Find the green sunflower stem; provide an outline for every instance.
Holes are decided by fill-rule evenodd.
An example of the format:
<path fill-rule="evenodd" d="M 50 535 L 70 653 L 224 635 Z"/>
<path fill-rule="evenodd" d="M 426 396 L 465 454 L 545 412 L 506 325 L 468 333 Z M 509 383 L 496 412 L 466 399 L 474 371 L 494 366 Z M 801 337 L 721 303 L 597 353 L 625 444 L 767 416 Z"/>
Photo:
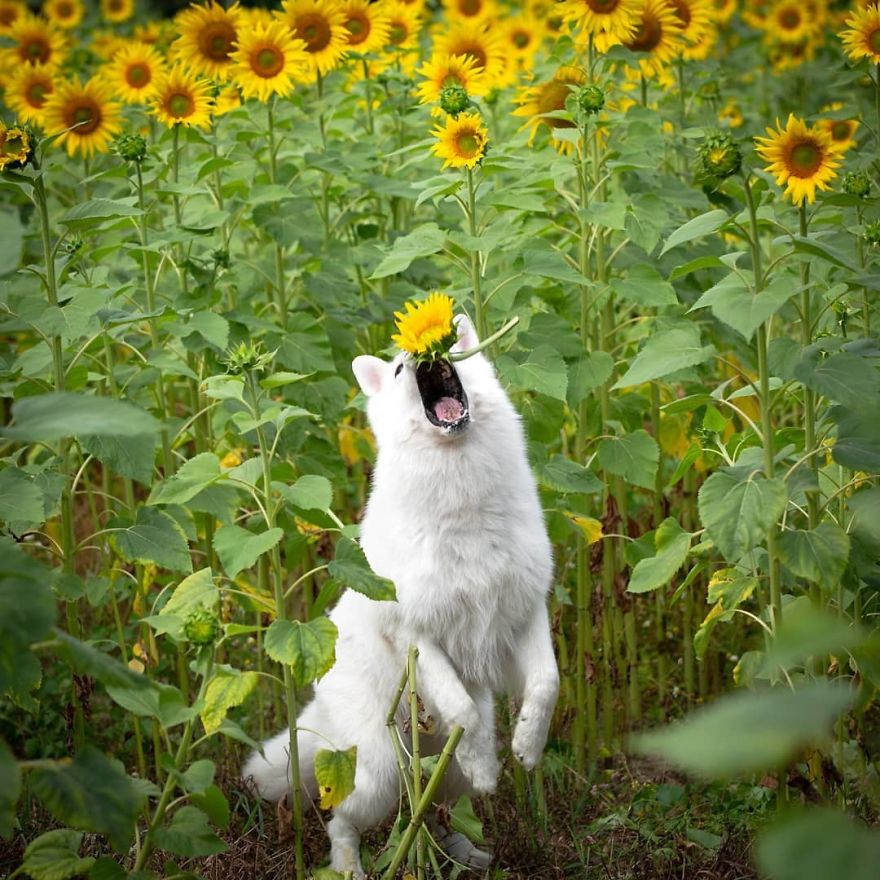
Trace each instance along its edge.
<path fill-rule="evenodd" d="M 275 281 L 273 288 L 275 296 L 275 303 L 283 330 L 288 331 L 288 319 L 285 289 L 284 258 L 284 251 L 281 245 L 275 241 L 274 247 Z M 275 96 L 273 93 L 267 105 L 267 129 L 269 161 L 268 166 L 269 178 L 272 185 L 277 184 L 277 148 L 275 132 Z"/>
<path fill-rule="evenodd" d="M 411 771 L 413 803 L 418 804 L 422 796 L 422 778 L 420 740 L 417 682 L 417 665 L 418 649 L 414 646 L 410 646 L 408 655 L 407 670 L 409 697 L 411 744 Z M 418 834 L 415 844 L 416 848 L 416 874 L 417 880 L 424 880 L 425 874 L 425 839 L 423 834 Z"/>
<path fill-rule="evenodd" d="M 472 240 L 470 252 L 470 265 L 476 328 L 477 334 L 481 340 L 486 336 L 486 322 L 481 284 L 480 255 Z M 477 235 L 476 200 L 476 188 L 472 168 L 465 168 L 467 191 L 467 210 L 468 228 L 471 238 L 475 239 Z"/>

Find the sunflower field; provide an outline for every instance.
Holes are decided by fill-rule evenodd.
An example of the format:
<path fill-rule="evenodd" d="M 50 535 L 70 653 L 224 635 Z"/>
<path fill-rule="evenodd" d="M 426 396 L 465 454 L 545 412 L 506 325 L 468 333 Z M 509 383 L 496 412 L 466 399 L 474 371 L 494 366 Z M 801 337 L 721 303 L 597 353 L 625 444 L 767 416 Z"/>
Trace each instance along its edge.
<path fill-rule="evenodd" d="M 490 878 L 741 878 L 877 880 L 880 869 L 880 533 L 880 6 L 834 0 L 287 0 L 282 5 L 129 0 L 0 0 L 0 647 L 0 875 L 34 880 L 341 876 L 328 869 L 322 823 L 353 786 L 355 757 L 327 748 L 318 769 L 322 802 L 309 804 L 296 787 L 278 808 L 256 801 L 239 778 L 246 751 L 295 720 L 312 684 L 333 665 L 336 630 L 326 613 L 345 587 L 393 602 L 393 585 L 372 573 L 356 538 L 376 450 L 350 365 L 355 355 L 394 353 L 417 303 L 439 291 L 470 317 L 522 419 L 556 558 L 550 612 L 562 686 L 544 760 L 528 774 L 509 755 L 511 705 L 498 702 L 502 778 L 497 795 L 449 805 L 445 821 L 494 852 Z M 414 821 L 415 797 L 436 767 L 402 767 L 400 813 L 365 839 L 364 866 L 371 877 L 454 877 L 465 872 Z"/>

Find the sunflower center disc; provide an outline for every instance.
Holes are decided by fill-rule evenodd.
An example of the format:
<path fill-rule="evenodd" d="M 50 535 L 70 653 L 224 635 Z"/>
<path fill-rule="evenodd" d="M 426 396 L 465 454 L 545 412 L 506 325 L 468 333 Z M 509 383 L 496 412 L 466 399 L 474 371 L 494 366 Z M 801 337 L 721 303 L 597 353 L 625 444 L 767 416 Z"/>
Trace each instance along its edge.
<path fill-rule="evenodd" d="M 691 11 L 689 5 L 681 0 L 673 0 L 673 6 L 675 7 L 675 11 L 678 17 L 686 28 L 691 23 Z"/>
<path fill-rule="evenodd" d="M 321 51 L 329 44 L 331 37 L 330 27 L 324 18 L 316 16 L 304 16 L 297 25 L 298 35 L 306 42 L 308 51 L 313 53 Z"/>
<path fill-rule="evenodd" d="M 149 68 L 145 65 L 141 64 L 136 64 L 129 67 L 127 78 L 129 85 L 136 88 L 146 86 L 150 81 L 151 77 Z"/>
<path fill-rule="evenodd" d="M 834 123 L 831 132 L 832 138 L 836 141 L 845 141 L 849 139 L 850 133 L 850 126 L 848 121 L 842 120 Z"/>
<path fill-rule="evenodd" d="M 230 61 L 229 56 L 236 38 L 236 33 L 233 27 L 225 23 L 217 23 L 203 32 L 200 37 L 199 46 L 204 56 L 215 62 L 223 63 Z"/>
<path fill-rule="evenodd" d="M 802 177 L 808 177 L 812 175 L 821 163 L 822 157 L 822 153 L 816 145 L 811 143 L 801 143 L 794 147 L 791 153 L 791 160 L 792 172 L 795 176 Z"/>
<path fill-rule="evenodd" d="M 553 80 L 543 87 L 537 99 L 537 114 L 544 114 L 564 110 L 566 100 L 570 94 L 569 83 L 557 80 Z M 569 128 L 574 127 L 574 123 L 569 120 L 551 117 L 542 119 L 541 122 L 552 128 Z"/>
<path fill-rule="evenodd" d="M 346 27 L 350 34 L 349 45 L 356 45 L 361 43 L 366 39 L 369 34 L 369 23 L 362 19 L 357 17 L 349 19 L 346 23 Z"/>
<path fill-rule="evenodd" d="M 167 100 L 167 107 L 170 115 L 177 118 L 183 118 L 190 115 L 193 111 L 194 107 L 193 102 L 190 96 L 182 93 L 175 93 Z"/>
<path fill-rule="evenodd" d="M 587 0 L 587 6 L 593 11 L 602 14 L 607 14 L 614 10 L 619 5 L 619 0 Z"/>
<path fill-rule="evenodd" d="M 801 20 L 800 13 L 796 10 L 792 9 L 788 9 L 781 15 L 780 22 L 783 27 L 789 30 L 794 30 L 799 27 Z"/>
<path fill-rule="evenodd" d="M 460 0 L 459 5 L 459 9 L 462 14 L 468 16 L 475 16 L 481 11 L 482 3 L 478 0 Z"/>
<path fill-rule="evenodd" d="M 30 104 L 35 107 L 40 108 L 44 105 L 46 98 L 47 90 L 44 84 L 40 83 L 34 83 L 29 88 L 27 92 L 27 99 Z"/>
<path fill-rule="evenodd" d="M 24 52 L 27 59 L 33 61 L 45 62 L 50 57 L 50 49 L 48 45 L 45 41 L 39 39 L 35 39 L 24 45 Z"/>
<path fill-rule="evenodd" d="M 524 48 L 528 46 L 530 41 L 529 35 L 522 31 L 516 31 L 513 36 L 513 43 L 519 48 Z"/>
<path fill-rule="evenodd" d="M 266 47 L 257 52 L 256 60 L 257 74 L 264 77 L 271 77 L 277 75 L 283 67 L 284 61 L 283 57 L 277 49 Z"/>
<path fill-rule="evenodd" d="M 395 45 L 399 45 L 406 39 L 407 31 L 400 23 L 396 24 L 393 24 L 390 30 L 389 35 L 390 42 Z"/>
<path fill-rule="evenodd" d="M 67 3 L 62 3 L 57 6 L 55 11 L 58 16 L 63 19 L 69 18 L 73 16 L 73 9 L 71 5 Z"/>
<path fill-rule="evenodd" d="M 95 130 L 98 126 L 100 122 L 100 114 L 95 106 L 87 105 L 81 105 L 74 108 L 72 115 L 72 124 L 77 126 L 75 133 L 80 136 L 88 134 Z"/>
<path fill-rule="evenodd" d="M 475 155 L 479 147 L 479 142 L 475 135 L 471 133 L 462 133 L 458 139 L 458 147 L 461 152 L 468 157 Z"/>
<path fill-rule="evenodd" d="M 866 42 L 870 48 L 875 54 L 880 55 L 880 28 L 879 28 L 872 31 L 867 38 Z"/>

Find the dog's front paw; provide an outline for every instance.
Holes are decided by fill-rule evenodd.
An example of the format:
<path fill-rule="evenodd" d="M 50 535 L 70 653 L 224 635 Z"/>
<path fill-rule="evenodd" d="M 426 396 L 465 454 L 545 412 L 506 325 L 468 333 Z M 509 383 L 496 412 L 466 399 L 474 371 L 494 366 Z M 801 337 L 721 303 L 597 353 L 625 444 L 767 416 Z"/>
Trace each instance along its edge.
<path fill-rule="evenodd" d="M 463 739 L 456 752 L 456 757 L 462 772 L 478 794 L 487 794 L 495 791 L 500 770 L 500 766 L 492 744 L 475 744 Z"/>
<path fill-rule="evenodd" d="M 538 715 L 528 714 L 521 714 L 516 725 L 512 742 L 512 750 L 514 755 L 526 770 L 531 770 L 539 763 L 546 742 L 547 726 Z"/>

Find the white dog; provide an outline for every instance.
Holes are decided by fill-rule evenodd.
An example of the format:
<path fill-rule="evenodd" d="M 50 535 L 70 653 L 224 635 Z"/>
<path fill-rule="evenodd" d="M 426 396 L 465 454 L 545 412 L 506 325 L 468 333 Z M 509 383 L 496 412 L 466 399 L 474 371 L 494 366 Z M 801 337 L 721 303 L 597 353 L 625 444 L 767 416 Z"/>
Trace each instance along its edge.
<path fill-rule="evenodd" d="M 339 630 L 335 665 L 316 685 L 314 700 L 300 714 L 298 744 L 304 792 L 315 798 L 314 756 L 317 749 L 357 747 L 355 789 L 336 809 L 328 826 L 332 868 L 364 877 L 359 855 L 360 832 L 381 822 L 399 801 L 398 769 L 385 721 L 412 644 L 418 648 L 418 693 L 437 725 L 435 749 L 456 724 L 465 730 L 448 774 L 444 796 L 494 791 L 498 774 L 494 722 L 494 693 L 514 693 L 523 700 L 512 740 L 513 754 L 529 770 L 540 760 L 558 691 L 558 675 L 545 603 L 552 572 L 551 553 L 535 483 L 527 461 L 520 421 L 487 360 L 479 353 L 454 365 L 445 360 L 417 366 L 404 354 L 389 363 L 368 355 L 354 359 L 353 371 L 368 400 L 368 417 L 378 442 L 378 455 L 360 541 L 373 570 L 395 583 L 398 602 L 376 602 L 348 589 L 330 615 Z M 252 754 L 243 773 L 265 799 L 278 800 L 289 790 L 288 732 L 265 742 L 264 755 Z M 459 315 L 457 350 L 466 350 L 478 344 L 471 322 Z"/>

